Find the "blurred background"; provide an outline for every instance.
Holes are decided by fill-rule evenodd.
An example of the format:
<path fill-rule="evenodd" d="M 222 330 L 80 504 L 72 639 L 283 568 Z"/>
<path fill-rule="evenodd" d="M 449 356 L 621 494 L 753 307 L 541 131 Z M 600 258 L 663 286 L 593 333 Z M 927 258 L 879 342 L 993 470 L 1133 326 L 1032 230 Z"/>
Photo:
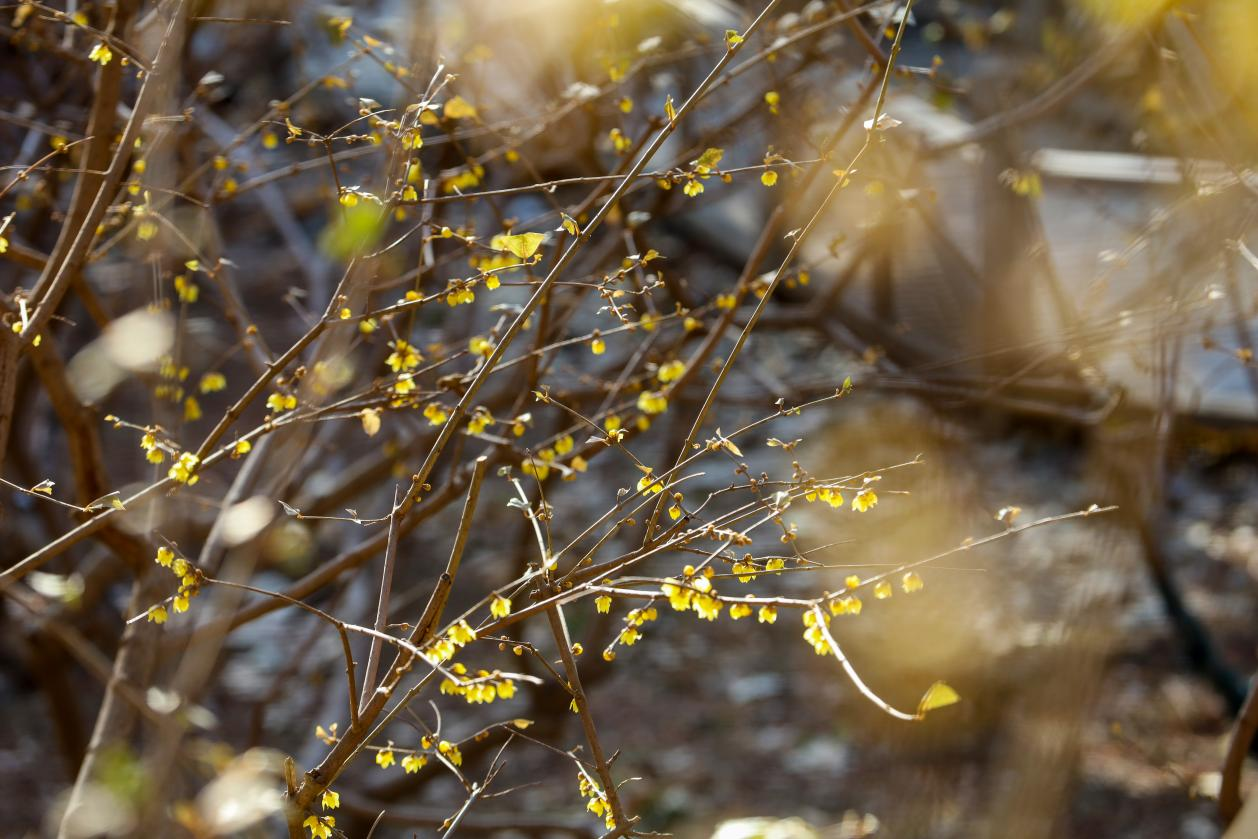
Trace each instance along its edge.
<path fill-rule="evenodd" d="M 496 468 L 553 443 L 572 419 L 528 397 L 534 386 L 600 416 L 616 405 L 644 463 L 671 464 L 717 370 L 800 231 L 824 205 L 732 370 L 706 428 L 734 429 L 852 382 L 851 393 L 799 416 L 780 416 L 740 440 L 746 475 L 853 475 L 884 468 L 877 507 L 862 515 L 798 505 L 799 548 L 825 565 L 770 581 L 773 594 L 801 598 L 1046 517 L 1115 504 L 1117 511 L 1038 527 L 925 565 L 923 592 L 866 603 L 860 620 L 842 621 L 844 651 L 870 687 L 896 707 L 913 708 L 929 682 L 944 677 L 963 701 L 911 726 L 887 717 L 799 638 L 794 616 L 769 627 L 667 614 L 609 663 L 597 657 L 620 627 L 583 600 L 568 613 L 592 706 L 639 828 L 690 837 L 1224 837 L 1223 763 L 1258 660 L 1258 373 L 1253 354 L 1257 290 L 1258 6 L 1247 0 L 920 0 L 912 5 L 879 124 L 867 127 L 904 3 L 782 0 L 770 13 L 566 271 L 550 313 L 521 344 L 576 339 L 491 380 L 483 400 L 500 424 L 482 446 L 470 435 L 440 462 L 422 525 L 401 540 L 392 614 L 422 610 L 458 522 L 467 460 L 487 445 Z M 0 487 L 0 565 L 10 568 L 86 518 L 21 490 L 47 480 L 81 508 L 117 489 L 124 498 L 165 475 L 139 448 L 144 427 L 190 452 L 265 367 L 341 304 L 359 314 L 415 293 L 440 296 L 500 230 L 545 231 L 547 260 L 565 244 L 564 217 L 584 225 L 673 100 L 679 109 L 765 5 L 751 0 L 434 0 L 422 2 L 78 2 L 0 7 L 0 311 L 19 332 L 67 225 L 86 213 L 74 190 L 110 162 L 90 159 L 92 119 L 121 136 L 142 80 L 133 77 L 173 38 L 178 68 L 162 78 L 130 162 L 41 345 L 9 371 L 14 400 Z M 328 750 L 313 729 L 345 719 L 340 639 L 309 613 L 214 589 L 164 629 L 124 621 L 149 607 L 153 550 L 168 539 L 205 565 L 370 626 L 379 585 L 378 558 L 319 575 L 374 532 L 348 520 L 382 515 L 435 434 L 419 411 L 395 410 L 380 383 L 390 340 L 407 339 L 435 363 L 422 384 L 430 404 L 457 402 L 471 337 L 496 339 L 545 273 L 549 260 L 463 306 L 425 305 L 416 316 L 312 343 L 282 389 L 319 408 L 176 494 L 150 493 L 105 530 L 60 552 L 0 599 L 0 784 L 5 836 L 280 835 L 281 754 L 309 769 Z M 601 836 L 562 754 L 516 743 L 497 782 L 512 795 L 477 802 L 457 828 L 475 834 Z M 448 773 L 384 771 L 364 760 L 340 778 L 336 831 L 350 837 L 434 835 L 465 795 Z M 416 714 L 440 714 L 482 776 L 500 743 L 475 734 L 504 714 L 530 720 L 529 738 L 567 750 L 582 736 L 555 684 L 523 689 L 505 712 L 437 695 Z M 512 486 L 491 478 L 451 607 L 461 612 L 535 560 L 532 526 L 507 508 Z M 544 483 L 557 545 L 575 538 L 642 475 L 625 461 L 593 456 L 580 480 Z M 669 393 L 669 411 L 636 426 L 635 390 L 672 357 L 686 358 L 730 318 L 690 385 Z M 432 102 L 420 149 L 372 138 L 410 105 Z M 86 821 L 65 826 L 61 814 L 87 754 L 95 761 Z M 190 643 L 187 629 L 233 614 L 249 616 L 212 651 Z M 101 709 L 111 672 L 143 697 L 136 708 Z M 121 101 L 97 116 L 100 78 L 122 63 Z M 722 465 L 698 478 L 687 498 L 729 487 L 737 474 Z M 826 188 L 869 139 L 845 189 L 823 205 Z M 641 574 L 676 575 L 684 559 L 672 553 L 643 564 Z M 641 544 L 641 526 L 608 540 L 608 557 Z M 262 498 L 230 537 L 222 512 Z M 517 639 L 545 647 L 547 627 L 522 624 Z M 526 666 L 487 645 L 482 666 Z M 710 148 L 723 150 L 714 176 L 694 164 Z M 245 411 L 241 431 L 267 421 L 260 402 Z M 404 718 L 388 734 L 400 744 L 420 730 Z M 390 211 L 360 224 L 359 203 Z M 773 533 L 747 551 L 782 550 Z"/>

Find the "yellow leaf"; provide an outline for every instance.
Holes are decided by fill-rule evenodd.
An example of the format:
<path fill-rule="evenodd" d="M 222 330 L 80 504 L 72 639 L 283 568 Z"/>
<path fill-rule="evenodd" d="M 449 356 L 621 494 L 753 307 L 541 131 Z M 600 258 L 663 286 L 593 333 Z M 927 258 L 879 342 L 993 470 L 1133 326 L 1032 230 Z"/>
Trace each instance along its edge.
<path fill-rule="evenodd" d="M 958 703 L 960 699 L 959 694 L 951 687 L 942 681 L 936 681 L 926 692 L 919 703 L 917 715 L 920 718 L 930 711 Z"/>
<path fill-rule="evenodd" d="M 544 234 L 538 233 L 524 233 L 501 237 L 499 244 L 503 248 L 521 259 L 528 259 L 534 255 L 544 240 Z"/>

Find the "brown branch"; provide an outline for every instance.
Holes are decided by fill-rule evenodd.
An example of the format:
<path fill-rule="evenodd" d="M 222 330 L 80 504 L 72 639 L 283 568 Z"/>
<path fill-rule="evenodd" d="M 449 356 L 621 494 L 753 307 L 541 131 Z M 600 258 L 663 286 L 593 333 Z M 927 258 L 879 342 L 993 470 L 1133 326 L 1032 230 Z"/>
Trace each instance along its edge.
<path fill-rule="evenodd" d="M 1251 685 L 1243 706 L 1237 717 L 1230 737 L 1222 771 L 1222 777 L 1219 795 L 1219 811 L 1224 824 L 1230 823 L 1240 811 L 1243 802 L 1240 795 L 1240 783 L 1245 761 L 1258 729 L 1258 681 L 1254 681 Z"/>
<path fill-rule="evenodd" d="M 592 756 L 615 822 L 612 836 L 619 836 L 628 833 L 636 819 L 629 819 L 625 812 L 593 719 L 588 700 L 582 687 L 569 633 L 561 608 L 558 604 L 552 604 L 546 611 L 549 623 L 562 660 L 569 689 L 572 694 Z"/>
<path fill-rule="evenodd" d="M 300 824 L 300 814 L 305 812 L 317 796 L 333 782 L 348 761 L 359 752 L 371 733 L 371 728 L 399 683 L 412 666 L 416 656 L 411 650 L 426 642 L 434 632 L 443 612 L 463 555 L 488 461 L 484 456 L 475 461 L 461 520 L 446 568 L 439 579 L 423 615 L 409 634 L 407 644 L 411 649 L 403 648 L 397 654 L 382 683 L 364 704 L 357 725 L 352 725 L 318 766 L 306 773 L 292 803 L 289 814 L 290 831 L 295 819 Z"/>

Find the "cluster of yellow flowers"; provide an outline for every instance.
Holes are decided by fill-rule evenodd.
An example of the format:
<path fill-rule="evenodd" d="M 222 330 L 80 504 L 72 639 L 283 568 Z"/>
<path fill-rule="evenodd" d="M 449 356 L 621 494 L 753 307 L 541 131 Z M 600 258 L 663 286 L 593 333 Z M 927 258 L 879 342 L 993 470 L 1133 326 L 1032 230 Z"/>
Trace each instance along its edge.
<path fill-rule="evenodd" d="M 190 600 L 199 594 L 201 582 L 200 572 L 186 559 L 176 556 L 173 551 L 166 547 L 160 547 L 156 553 L 155 562 L 159 565 L 170 570 L 179 581 L 179 587 L 175 595 L 170 600 L 172 610 L 176 613 L 185 613 L 189 608 Z M 159 624 L 165 623 L 169 615 L 164 603 L 151 606 L 146 615 L 148 621 Z"/>
<path fill-rule="evenodd" d="M 817 655 L 827 655 L 830 651 L 830 646 L 825 636 L 825 632 L 822 624 L 818 622 L 818 612 L 812 610 L 804 611 L 802 618 L 805 629 L 803 636 L 813 647 Z M 824 625 L 828 627 L 831 616 L 821 613 Z"/>
<path fill-rule="evenodd" d="M 579 455 L 573 456 L 566 466 L 558 463 L 558 457 L 571 453 L 575 447 L 575 442 L 571 435 L 563 435 L 555 441 L 553 447 L 546 447 L 538 451 L 536 455 L 527 457 L 520 464 L 521 472 L 542 482 L 549 477 L 552 465 L 563 472 L 564 480 L 571 480 L 588 469 L 588 462 Z"/>
<path fill-rule="evenodd" d="M 510 678 L 501 678 L 497 672 L 492 673 L 481 669 L 472 681 L 457 681 L 448 677 L 441 682 L 439 689 L 443 695 L 456 695 L 463 696 L 469 704 L 488 704 L 498 699 L 509 700 L 515 695 L 516 689 L 515 683 Z M 456 676 L 462 677 L 467 674 L 466 666 L 456 662 L 448 669 Z"/>
<path fill-rule="evenodd" d="M 452 659 L 456 651 L 476 639 L 476 632 L 465 620 L 461 620 L 451 627 L 444 636 L 431 642 L 424 653 L 425 657 L 432 663 L 443 663 Z"/>
<path fill-rule="evenodd" d="M 177 365 L 172 357 L 166 356 L 161 359 L 158 371 L 159 378 L 163 381 L 154 387 L 154 397 L 176 403 L 184 402 L 185 421 L 194 421 L 200 418 L 202 414 L 198 401 L 194 396 L 187 396 L 182 382 L 186 381 L 190 372 L 188 367 Z"/>
<path fill-rule="evenodd" d="M 725 605 L 717 596 L 711 582 L 714 571 L 711 566 L 704 568 L 702 573 L 697 573 L 693 566 L 687 565 L 683 570 L 683 579 L 669 578 L 661 584 L 661 590 L 668 599 L 673 609 L 679 611 L 693 610 L 700 618 L 711 621 L 716 620 Z"/>
<path fill-rule="evenodd" d="M 155 430 L 151 428 L 146 428 L 144 433 L 141 438 L 140 447 L 145 451 L 146 460 L 154 464 L 159 464 L 164 461 L 165 455 L 157 440 Z"/>
<path fill-rule="evenodd" d="M 420 742 L 420 749 L 405 752 L 401 764 L 407 775 L 417 772 L 427 764 L 428 758 L 423 752 L 433 750 L 433 739 L 425 735 Z M 436 745 L 436 751 L 453 765 L 458 766 L 462 765 L 463 757 L 457 745 L 441 739 Z M 396 764 L 394 744 L 391 739 L 385 747 L 376 749 L 375 762 L 380 768 L 385 769 Z"/>
<path fill-rule="evenodd" d="M 400 339 L 388 343 L 393 352 L 386 358 L 386 363 L 394 373 L 413 370 L 422 362 L 422 356 L 416 347 L 404 340 Z"/>
<path fill-rule="evenodd" d="M 805 493 L 805 499 L 810 503 L 820 500 L 829 504 L 831 507 L 838 508 L 842 506 L 844 502 L 840 489 L 828 487 L 818 487 Z"/>
<path fill-rule="evenodd" d="M 328 815 L 320 816 L 312 814 L 303 821 L 303 826 L 310 830 L 312 839 L 330 839 L 336 823 L 335 817 Z M 322 807 L 326 810 L 339 809 L 340 801 L 339 793 L 327 788 L 321 796 Z"/>
<path fill-rule="evenodd" d="M 578 773 L 579 789 L 581 796 L 588 799 L 586 807 L 588 811 L 603 819 L 607 830 L 613 830 L 616 826 L 613 814 L 606 794 L 598 784 L 584 773 Z"/>
<path fill-rule="evenodd" d="M 288 393 L 274 392 L 269 395 L 266 401 L 266 405 L 268 409 L 276 413 L 280 413 L 293 410 L 297 407 L 298 402 L 297 398 L 294 394 Z"/>
<path fill-rule="evenodd" d="M 194 473 L 201 462 L 195 453 L 189 452 L 180 453 L 178 458 L 172 465 L 168 471 L 168 477 L 179 483 L 191 486 L 196 484 L 200 477 Z"/>
<path fill-rule="evenodd" d="M 827 503 L 832 507 L 837 508 L 843 506 L 844 500 L 840 487 L 816 487 L 806 492 L 804 498 L 810 503 L 820 500 Z M 852 501 L 851 508 L 859 512 L 866 512 L 877 504 L 878 498 L 875 491 L 868 485 L 857 491 Z"/>

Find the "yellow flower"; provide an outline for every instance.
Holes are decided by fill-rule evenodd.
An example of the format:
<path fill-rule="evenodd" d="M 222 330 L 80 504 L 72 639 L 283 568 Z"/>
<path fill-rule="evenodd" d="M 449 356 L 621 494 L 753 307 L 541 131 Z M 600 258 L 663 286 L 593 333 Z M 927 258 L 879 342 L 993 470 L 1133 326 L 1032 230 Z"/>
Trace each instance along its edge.
<path fill-rule="evenodd" d="M 603 614 L 609 613 L 612 602 L 612 598 L 607 595 L 600 595 L 595 600 L 596 609 L 598 613 Z"/>
<path fill-rule="evenodd" d="M 640 633 L 634 626 L 627 626 L 619 633 L 619 642 L 627 646 L 633 646 L 641 637 Z"/>
<path fill-rule="evenodd" d="M 690 607 L 690 602 L 693 591 L 676 578 L 668 578 L 661 584 L 661 591 L 668 599 L 673 609 L 677 611 L 687 611 Z"/>
<path fill-rule="evenodd" d="M 491 603 L 490 608 L 493 617 L 501 619 L 510 614 L 512 606 L 511 599 L 501 596 L 497 596 Z"/>
<path fill-rule="evenodd" d="M 529 458 L 521 462 L 521 471 L 526 475 L 532 476 L 539 481 L 543 481 L 548 477 L 550 469 L 545 462 Z"/>
<path fill-rule="evenodd" d="M 190 396 L 185 399 L 184 417 L 185 421 L 192 422 L 200 419 L 203 415 L 199 403 L 195 397 Z"/>
<path fill-rule="evenodd" d="M 149 608 L 146 615 L 148 621 L 159 624 L 164 624 L 168 617 L 167 610 L 162 606 L 158 605 Z"/>
<path fill-rule="evenodd" d="M 771 605 L 762 605 L 758 612 L 758 622 L 764 624 L 771 624 L 775 623 L 777 616 L 777 611 L 775 606 Z"/>
<path fill-rule="evenodd" d="M 744 603 L 732 604 L 729 613 L 732 620 L 737 620 L 751 615 L 753 610 L 750 605 Z"/>
<path fill-rule="evenodd" d="M 312 839 L 329 839 L 332 835 L 332 830 L 335 825 L 335 818 L 331 816 L 319 816 L 311 815 L 303 822 L 303 826 L 310 830 Z"/>
<path fill-rule="evenodd" d="M 339 807 L 340 803 L 340 797 L 338 793 L 330 789 L 324 791 L 321 800 L 323 809 L 335 809 Z"/>
<path fill-rule="evenodd" d="M 199 287 L 194 283 L 189 281 L 186 276 L 181 274 L 174 277 L 174 287 L 177 295 L 180 301 L 186 303 L 193 303 L 197 301 L 199 297 Z"/>
<path fill-rule="evenodd" d="M 861 582 L 859 576 L 855 575 L 850 575 L 845 578 L 845 585 L 848 590 L 853 590 L 859 587 Z"/>
<path fill-rule="evenodd" d="M 683 188 L 683 193 L 689 197 L 696 197 L 704 191 L 704 187 L 701 182 L 692 178 L 686 182 Z"/>
<path fill-rule="evenodd" d="M 185 452 L 180 455 L 178 460 L 171 466 L 168 472 L 168 477 L 176 481 L 190 486 L 195 484 L 200 477 L 194 474 L 199 464 L 199 459 L 194 453 Z"/>
<path fill-rule="evenodd" d="M 475 630 L 468 624 L 466 620 L 461 620 L 451 628 L 448 633 L 451 641 L 458 646 L 462 646 L 475 640 L 477 636 Z"/>
<path fill-rule="evenodd" d="M 905 573 L 901 581 L 901 587 L 905 593 L 912 593 L 921 590 L 925 584 L 922 579 L 916 572 L 910 571 Z"/>
<path fill-rule="evenodd" d="M 171 550 L 165 547 L 160 547 L 156 552 L 155 562 L 160 565 L 167 568 L 171 567 L 175 555 Z"/>
<path fill-rule="evenodd" d="M 295 409 L 297 405 L 297 399 L 295 395 L 291 394 L 285 394 L 276 392 L 269 395 L 266 402 L 267 407 L 271 410 L 277 413 Z"/>
<path fill-rule="evenodd" d="M 433 402 L 428 404 L 423 410 L 423 414 L 428 420 L 431 425 L 438 426 L 443 424 L 448 420 L 448 415 L 440 403 Z"/>
<path fill-rule="evenodd" d="M 866 488 L 859 491 L 852 501 L 852 509 L 861 512 L 866 512 L 871 508 L 877 504 L 878 499 L 874 491 Z"/>
<path fill-rule="evenodd" d="M 724 603 L 711 594 L 695 592 L 691 600 L 692 608 L 702 620 L 715 621 L 724 607 Z M 697 585 L 701 580 L 706 582 L 706 578 L 700 578 L 695 581 Z"/>
<path fill-rule="evenodd" d="M 444 106 L 444 116 L 450 119 L 475 119 L 478 115 L 477 109 L 470 103 L 466 101 L 463 97 L 456 95 L 447 101 Z"/>
<path fill-rule="evenodd" d="M 462 762 L 462 756 L 457 746 L 447 741 L 443 740 L 438 744 L 437 750 L 443 755 L 453 764 L 458 767 Z"/>
<path fill-rule="evenodd" d="M 189 599 L 187 594 L 181 592 L 173 598 L 172 605 L 174 612 L 179 613 L 186 613 L 189 607 Z"/>
<path fill-rule="evenodd" d="M 395 372 L 409 371 L 417 367 L 422 360 L 422 356 L 415 347 L 404 340 L 399 339 L 388 344 L 394 350 L 386 359 L 386 364 Z"/>
<path fill-rule="evenodd" d="M 610 433 L 614 433 L 620 429 L 622 425 L 621 419 L 615 415 L 610 415 L 605 418 L 603 424 L 606 431 Z"/>
<path fill-rule="evenodd" d="M 645 414 L 653 415 L 661 413 L 667 410 L 668 403 L 666 398 L 661 392 L 655 391 L 644 391 L 639 396 L 637 400 L 637 407 Z"/>
<path fill-rule="evenodd" d="M 408 755 L 403 758 L 401 765 L 407 774 L 411 774 L 419 771 L 427 762 L 426 756 L 422 755 Z"/>
<path fill-rule="evenodd" d="M 778 180 L 778 173 L 773 170 L 767 170 L 762 173 L 760 180 L 765 187 L 771 187 L 775 186 Z"/>
<path fill-rule="evenodd" d="M 779 573 L 785 568 L 785 560 L 780 557 L 774 557 L 767 560 L 765 566 L 766 571 L 777 573 Z"/>
<path fill-rule="evenodd" d="M 836 615 L 847 614 L 857 615 L 861 613 L 863 606 L 862 602 L 859 597 L 851 596 L 841 598 L 830 603 L 830 611 Z"/>
<path fill-rule="evenodd" d="M 617 128 L 613 128 L 609 133 L 609 138 L 614 148 L 617 153 L 623 153 L 632 145 L 632 141 Z"/>
<path fill-rule="evenodd" d="M 495 421 L 491 413 L 486 409 L 482 407 L 477 407 L 474 411 L 468 422 L 468 429 L 471 434 L 480 434 L 487 428 L 495 424 Z"/>
<path fill-rule="evenodd" d="M 818 613 L 810 610 L 803 614 L 803 622 L 806 628 L 803 637 L 811 644 L 818 655 L 826 655 L 829 651 L 829 645 L 826 639 L 822 625 L 817 620 Z M 828 625 L 831 617 L 823 614 L 824 623 Z"/>
<path fill-rule="evenodd" d="M 876 599 L 886 599 L 891 597 L 893 593 L 891 584 L 887 581 L 883 580 L 875 584 L 874 591 L 874 595 Z"/>
<path fill-rule="evenodd" d="M 657 378 L 662 383 L 666 383 L 674 381 L 681 377 L 685 371 L 685 364 L 679 360 L 673 360 L 659 367 L 657 371 Z"/>
<path fill-rule="evenodd" d="M 102 42 L 98 42 L 89 52 L 88 56 L 89 60 L 105 66 L 112 60 L 113 54 L 109 47 Z"/>
<path fill-rule="evenodd" d="M 642 493 L 657 494 L 663 490 L 663 487 L 659 481 L 649 470 L 637 483 L 637 492 Z"/>
<path fill-rule="evenodd" d="M 214 372 L 204 374 L 201 378 L 199 388 L 202 394 L 206 394 L 223 390 L 227 384 L 225 376 L 222 373 Z"/>
<path fill-rule="evenodd" d="M 413 392 L 416 388 L 412 373 L 400 373 L 392 388 L 393 392 L 398 395 L 404 395 Z"/>
<path fill-rule="evenodd" d="M 252 448 L 251 441 L 243 439 L 236 443 L 232 451 L 232 457 L 236 458 L 248 453 Z"/>
<path fill-rule="evenodd" d="M 387 768 L 395 763 L 395 756 L 390 743 L 389 747 L 377 751 L 375 758 L 376 764 L 382 768 Z"/>
<path fill-rule="evenodd" d="M 571 435 L 565 435 L 556 440 L 554 447 L 555 452 L 560 456 L 565 455 L 572 451 L 574 447 L 574 440 Z"/>

